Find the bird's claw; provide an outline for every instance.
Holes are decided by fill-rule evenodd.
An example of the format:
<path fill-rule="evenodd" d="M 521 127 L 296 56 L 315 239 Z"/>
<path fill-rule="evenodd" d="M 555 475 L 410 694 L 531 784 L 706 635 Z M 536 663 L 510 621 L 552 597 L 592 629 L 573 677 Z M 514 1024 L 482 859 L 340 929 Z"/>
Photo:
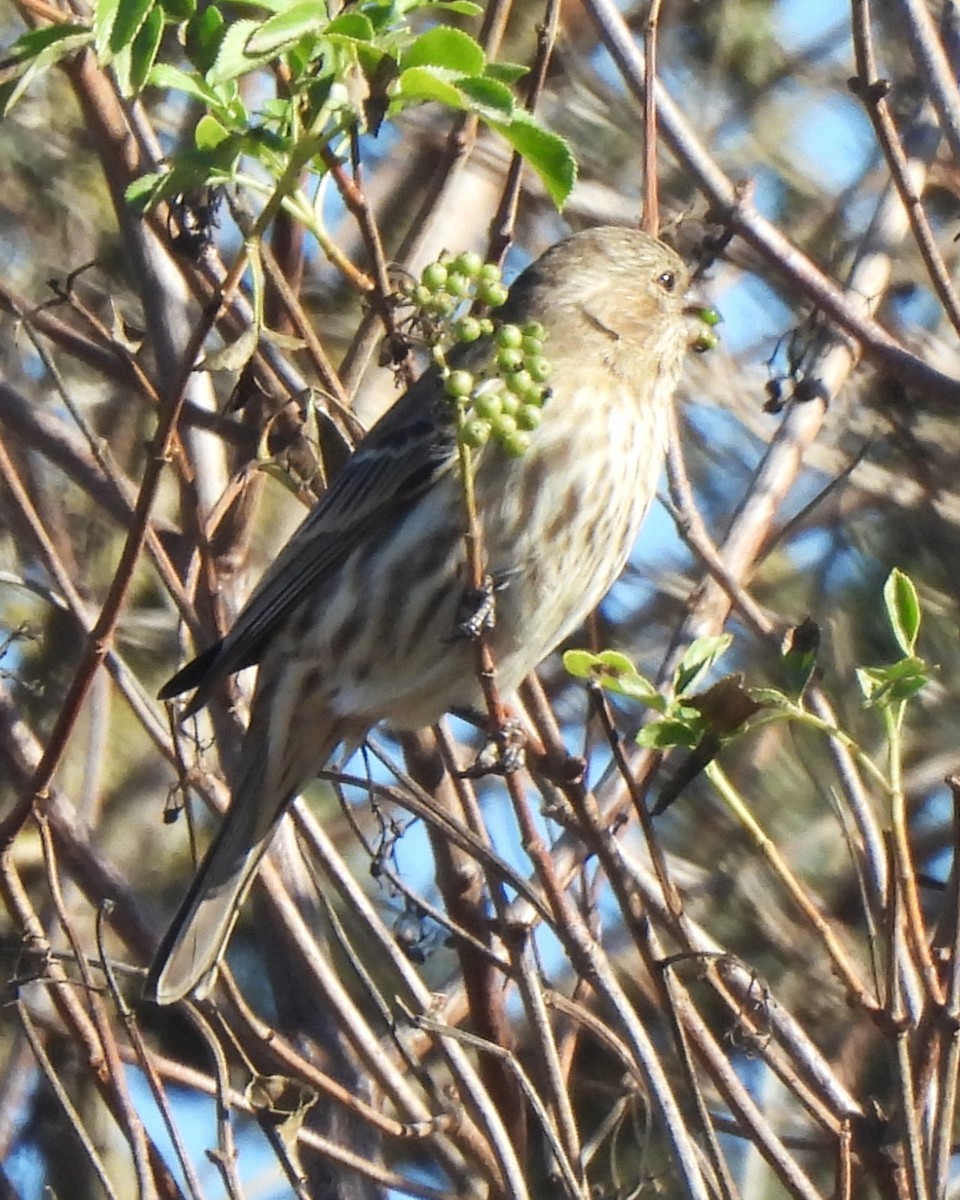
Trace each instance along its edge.
<path fill-rule="evenodd" d="M 461 598 L 456 629 L 453 640 L 476 640 L 482 633 L 493 629 L 496 623 L 495 602 L 496 582 L 490 574 L 484 576 L 483 582 L 479 588 L 465 588 Z"/>
<path fill-rule="evenodd" d="M 494 736 L 488 740 L 477 756 L 472 766 L 460 773 L 462 778 L 475 779 L 491 775 L 506 775 L 523 768 L 525 761 L 526 736 L 519 721 L 508 718 Z"/>

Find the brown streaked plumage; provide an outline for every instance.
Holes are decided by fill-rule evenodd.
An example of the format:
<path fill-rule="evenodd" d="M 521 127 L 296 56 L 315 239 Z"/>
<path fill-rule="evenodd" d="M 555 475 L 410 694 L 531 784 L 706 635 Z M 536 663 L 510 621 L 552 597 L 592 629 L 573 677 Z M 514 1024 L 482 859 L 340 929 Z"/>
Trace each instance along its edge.
<path fill-rule="evenodd" d="M 205 704 L 218 681 L 247 664 L 260 666 L 232 804 L 155 959 L 146 990 L 161 1003 L 171 1003 L 206 982 L 228 939 L 237 911 L 284 808 L 342 743 L 357 743 L 380 720 L 404 730 L 431 724 L 451 708 L 477 707 L 481 700 L 470 642 L 455 638 L 464 594 L 463 500 L 458 474 L 451 408 L 433 374 L 427 374 L 376 424 L 265 575 L 227 637 L 177 674 L 160 694 L 165 698 L 196 687 L 188 713 Z M 520 275 L 498 317 L 512 322 L 540 321 L 546 329 L 552 393 L 527 454 L 516 460 L 491 443 L 480 452 L 475 485 L 488 572 L 505 583 L 496 596 L 496 625 L 490 636 L 501 689 L 508 693 L 596 607 L 622 569 L 655 489 L 665 450 L 668 411 L 688 341 L 685 265 L 669 248 L 635 229 L 599 228 L 575 236 L 551 248 Z M 468 368 L 490 352 L 480 341 L 462 351 L 460 364 Z"/>

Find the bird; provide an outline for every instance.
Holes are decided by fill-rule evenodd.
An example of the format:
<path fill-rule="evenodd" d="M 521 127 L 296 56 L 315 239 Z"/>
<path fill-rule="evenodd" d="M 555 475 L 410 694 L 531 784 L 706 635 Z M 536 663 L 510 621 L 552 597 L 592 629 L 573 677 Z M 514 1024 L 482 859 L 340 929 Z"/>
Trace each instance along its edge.
<path fill-rule="evenodd" d="M 184 715 L 197 712 L 227 675 L 256 663 L 258 671 L 230 804 L 147 974 L 145 994 L 162 1005 L 208 990 L 242 904 L 282 813 L 339 747 L 357 747 L 379 722 L 399 732 L 429 726 L 448 712 L 482 707 L 473 644 L 459 633 L 466 595 L 465 514 L 455 411 L 436 366 L 422 375 L 371 428 L 263 576 L 226 636 L 180 670 L 159 693 L 164 700 L 195 688 Z M 474 453 L 476 506 L 485 569 L 495 588 L 495 622 L 487 634 L 502 695 L 511 694 L 532 670 L 579 627 L 620 575 L 649 508 L 665 458 L 671 404 L 703 303 L 689 298 L 690 273 L 681 258 L 660 240 L 635 228 L 603 226 L 578 232 L 550 247 L 518 275 L 496 317 L 502 323 L 540 324 L 551 369 L 540 422 L 518 457 L 493 440 Z M 489 336 L 451 354 L 452 366 L 478 370 L 494 353 Z"/>

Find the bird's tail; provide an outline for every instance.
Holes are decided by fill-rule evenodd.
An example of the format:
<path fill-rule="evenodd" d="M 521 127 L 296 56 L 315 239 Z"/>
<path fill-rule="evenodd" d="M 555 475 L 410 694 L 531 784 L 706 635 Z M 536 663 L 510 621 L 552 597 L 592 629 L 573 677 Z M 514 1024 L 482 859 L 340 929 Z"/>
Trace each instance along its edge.
<path fill-rule="evenodd" d="M 197 989 L 201 995 L 224 950 L 243 901 L 285 806 L 285 802 L 268 806 L 252 795 L 246 786 L 240 785 L 184 899 L 157 952 L 146 981 L 145 995 L 160 1004 L 171 1004 Z"/>

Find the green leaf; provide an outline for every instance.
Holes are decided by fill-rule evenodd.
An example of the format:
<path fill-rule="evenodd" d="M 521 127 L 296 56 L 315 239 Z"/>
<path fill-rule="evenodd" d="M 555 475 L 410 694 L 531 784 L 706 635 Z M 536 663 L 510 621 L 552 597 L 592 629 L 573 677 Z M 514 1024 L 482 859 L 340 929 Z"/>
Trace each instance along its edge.
<path fill-rule="evenodd" d="M 409 68 L 428 66 L 440 67 L 464 76 L 482 75 L 486 61 L 484 51 L 477 42 L 466 33 L 449 26 L 437 26 L 420 35 L 401 56 L 400 63 L 402 73 Z"/>
<path fill-rule="evenodd" d="M 211 148 L 185 150 L 177 155 L 172 169 L 143 176 L 128 186 L 125 193 L 126 201 L 141 211 L 156 205 L 159 201 L 187 193 L 208 183 L 215 184 L 230 181 L 233 177 L 238 157 L 245 147 L 244 139 L 234 133 Z"/>
<path fill-rule="evenodd" d="M 119 0 L 109 37 L 109 49 L 114 54 L 131 45 L 153 7 L 154 0 Z"/>
<path fill-rule="evenodd" d="M 653 683 L 641 675 L 628 657 L 616 651 L 607 650 L 597 654 L 583 650 L 568 650 L 563 657 L 565 669 L 575 677 L 587 679 L 605 689 L 636 700 L 661 712 L 665 711 L 667 703 L 657 690 Z"/>
<path fill-rule="evenodd" d="M 507 85 L 511 85 L 529 73 L 530 68 L 525 65 L 503 61 L 488 63 L 484 72 L 485 76 Z"/>
<path fill-rule="evenodd" d="M 324 31 L 324 36 L 333 40 L 340 38 L 360 42 L 369 42 L 374 39 L 375 33 L 373 25 L 368 17 L 358 12 L 346 12 L 339 15 L 329 22 Z"/>
<path fill-rule="evenodd" d="M 790 697 L 778 689 L 763 687 L 752 687 L 748 689 L 749 696 L 761 707 L 793 710 L 794 705 Z"/>
<path fill-rule="evenodd" d="M 471 100 L 470 109 L 488 120 L 501 121 L 512 117 L 515 107 L 515 99 L 508 87 L 492 79 L 480 76 L 458 78 L 456 87 Z"/>
<path fill-rule="evenodd" d="M 243 75 L 270 61 L 272 56 L 270 52 L 260 55 L 248 55 L 246 51 L 247 44 L 252 35 L 261 28 L 261 23 L 246 18 L 229 22 L 220 41 L 213 65 L 207 72 L 207 81 L 213 85 L 225 82 Z"/>
<path fill-rule="evenodd" d="M 653 722 L 643 727 L 636 736 L 636 743 L 642 747 L 652 749 L 666 749 L 674 747 L 695 747 L 699 742 L 703 732 L 683 721 L 669 718 Z"/>
<path fill-rule="evenodd" d="M 137 211 L 144 211 L 149 208 L 153 200 L 154 195 L 166 179 L 170 173 L 165 171 L 149 173 L 141 176 L 128 185 L 125 191 L 125 202 Z"/>
<path fill-rule="evenodd" d="M 154 64 L 147 81 L 148 85 L 160 88 L 180 91 L 201 101 L 210 107 L 219 109 L 222 103 L 219 93 L 212 88 L 199 76 L 187 73 L 167 63 L 162 62 Z"/>
<path fill-rule="evenodd" d="M 163 10 L 159 7 L 154 7 L 147 16 L 135 38 L 132 47 L 130 80 L 134 94 L 139 94 L 145 85 L 159 49 L 165 23 Z"/>
<path fill-rule="evenodd" d="M 18 65 L 25 65 L 38 58 L 45 52 L 62 45 L 65 40 L 69 41 L 80 35 L 89 40 L 91 31 L 85 26 L 69 23 L 46 26 L 28 31 L 17 38 L 3 54 L 3 68 L 8 70 Z"/>
<path fill-rule="evenodd" d="M 392 109 L 401 108 L 410 103 L 432 101 L 438 102 L 456 110 L 464 110 L 467 106 L 466 101 L 455 85 L 440 76 L 436 68 L 424 66 L 411 68 L 403 71 L 391 89 L 391 105 Z"/>
<path fill-rule="evenodd" d="M 530 117 L 518 110 L 515 114 L 513 121 L 506 125 L 488 121 L 489 125 L 501 134 L 536 172 L 558 210 L 562 209 L 576 181 L 577 171 L 576 162 L 569 145 L 563 138 L 544 129 Z"/>
<path fill-rule="evenodd" d="M 572 649 L 565 652 L 562 657 L 563 664 L 566 671 L 575 678 L 591 679 L 594 667 L 598 661 L 598 657 L 595 653 L 584 650 Z M 628 660 L 625 661 L 632 667 Z"/>
<path fill-rule="evenodd" d="M 820 642 L 820 631 L 818 625 L 808 617 L 797 626 L 790 629 L 785 636 L 782 646 L 782 666 L 789 694 L 795 698 L 799 698 L 805 689 L 815 668 Z"/>
<path fill-rule="evenodd" d="M 196 0 L 160 0 L 164 12 L 171 21 L 177 23 L 186 21 L 193 17 L 196 11 Z"/>
<path fill-rule="evenodd" d="M 882 708 L 908 700 L 919 692 L 929 681 L 929 671 L 925 662 L 921 659 L 910 656 L 888 666 L 857 668 L 856 675 L 867 707 Z"/>
<path fill-rule="evenodd" d="M 913 654 L 921 621 L 921 610 L 916 588 L 908 575 L 894 567 L 884 585 L 884 599 L 888 618 L 899 646 L 906 656 Z"/>
<path fill-rule="evenodd" d="M 325 19 L 324 9 L 314 0 L 303 0 L 267 19 L 250 34 L 244 46 L 245 55 L 255 58 L 262 55 L 274 56 L 282 49 L 294 44 L 307 34 L 316 34 L 322 30 Z"/>
<path fill-rule="evenodd" d="M 0 90 L 0 114 L 6 115 L 36 78 L 60 60 L 89 45 L 92 39 L 91 30 L 72 24 L 63 24 L 30 31 L 17 39 L 10 48 L 5 59 L 8 68 L 19 68 L 22 72 L 18 78 L 14 77 Z"/>
<path fill-rule="evenodd" d="M 676 694 L 681 695 L 697 685 L 712 665 L 726 652 L 733 640 L 730 634 L 713 635 L 695 639 L 687 648 L 677 669 L 674 683 Z"/>
<path fill-rule="evenodd" d="M 211 372 L 222 371 L 238 371 L 244 367 L 256 351 L 259 338 L 259 333 L 256 325 L 249 325 L 236 340 L 209 354 L 199 363 L 197 368 Z"/>
<path fill-rule="evenodd" d="M 111 62 L 118 89 L 121 95 L 126 98 L 134 96 L 131 81 L 132 43 L 121 47 L 112 57 Z"/>
<path fill-rule="evenodd" d="M 199 150 L 210 150 L 220 145 L 230 136 L 228 130 L 212 115 L 208 113 L 201 117 L 194 131 L 194 143 Z"/>
<path fill-rule="evenodd" d="M 473 2 L 473 0 L 433 0 L 433 2 L 418 5 L 418 11 L 422 12 L 432 10 L 454 13 L 470 17 L 480 16 L 483 12 L 482 6 Z"/>
<path fill-rule="evenodd" d="M 221 43 L 225 35 L 225 23 L 221 12 L 214 4 L 207 8 L 201 10 L 188 22 L 185 33 L 185 48 L 191 61 L 198 70 L 205 74 L 212 67 Z"/>
<path fill-rule="evenodd" d="M 109 64 L 111 57 L 111 40 L 112 32 L 120 6 L 121 0 L 96 0 L 92 25 L 94 37 L 94 44 L 97 56 L 103 65 Z"/>

